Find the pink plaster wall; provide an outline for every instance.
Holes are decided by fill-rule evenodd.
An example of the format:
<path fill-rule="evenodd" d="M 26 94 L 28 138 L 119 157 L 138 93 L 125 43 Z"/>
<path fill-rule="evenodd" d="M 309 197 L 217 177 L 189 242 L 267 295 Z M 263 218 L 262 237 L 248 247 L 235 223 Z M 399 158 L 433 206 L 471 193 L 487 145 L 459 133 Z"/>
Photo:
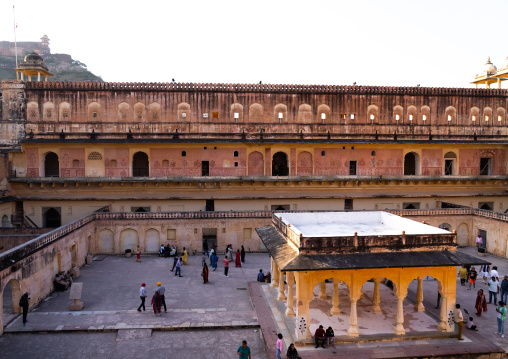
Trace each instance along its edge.
<path fill-rule="evenodd" d="M 60 169 L 61 177 L 85 177 L 85 148 L 64 148 L 60 150 Z M 74 165 L 75 160 L 79 161 L 77 166 Z"/>
<path fill-rule="evenodd" d="M 443 162 L 443 153 L 442 149 L 422 149 L 422 165 L 421 174 L 426 176 L 429 175 L 442 175 L 443 173 L 442 160 Z"/>
<path fill-rule="evenodd" d="M 262 153 L 256 151 L 251 153 L 250 152 L 248 159 L 248 176 L 263 176 L 264 174 L 264 166 L 263 157 Z"/>
<path fill-rule="evenodd" d="M 29 148 L 26 150 L 27 160 L 27 177 L 39 177 L 39 152 L 37 148 Z"/>
<path fill-rule="evenodd" d="M 129 151 L 126 147 L 125 149 L 105 148 L 105 161 L 106 177 L 125 177 L 129 176 L 129 168 L 130 164 L 129 155 Z M 114 159 L 116 162 L 116 167 L 114 167 L 112 162 Z"/>

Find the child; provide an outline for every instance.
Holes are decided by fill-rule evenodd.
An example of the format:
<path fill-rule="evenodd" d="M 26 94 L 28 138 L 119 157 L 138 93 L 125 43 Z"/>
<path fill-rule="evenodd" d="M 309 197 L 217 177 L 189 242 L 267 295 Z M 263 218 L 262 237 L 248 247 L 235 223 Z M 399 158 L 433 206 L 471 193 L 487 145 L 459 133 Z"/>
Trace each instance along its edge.
<path fill-rule="evenodd" d="M 466 327 L 471 330 L 478 331 L 477 327 L 474 323 L 473 321 L 473 317 L 469 317 Z"/>
<path fill-rule="evenodd" d="M 471 269 L 469 277 L 469 290 L 471 289 L 471 285 L 473 285 L 473 289 L 475 289 L 476 280 L 477 276 L 477 270 L 476 272 L 475 267 L 471 267 Z"/>
<path fill-rule="evenodd" d="M 283 349 L 283 343 L 282 339 L 283 337 L 281 333 L 278 333 L 277 336 L 278 338 L 276 344 L 277 359 L 281 359 L 281 353 Z"/>

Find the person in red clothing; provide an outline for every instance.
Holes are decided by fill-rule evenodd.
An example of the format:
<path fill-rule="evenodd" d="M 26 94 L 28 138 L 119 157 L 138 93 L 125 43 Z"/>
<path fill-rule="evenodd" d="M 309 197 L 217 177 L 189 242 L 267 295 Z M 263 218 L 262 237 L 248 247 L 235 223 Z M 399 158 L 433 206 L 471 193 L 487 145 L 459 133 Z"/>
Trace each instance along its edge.
<path fill-rule="evenodd" d="M 318 348 L 320 344 L 322 348 L 325 348 L 324 343 L 326 339 L 326 335 L 325 330 L 324 330 L 322 325 L 320 325 L 318 329 L 316 331 L 314 336 L 315 338 L 316 348 Z"/>
<path fill-rule="evenodd" d="M 223 260 L 224 266 L 224 271 L 225 277 L 229 277 L 228 274 L 229 265 L 229 261 L 227 256 L 226 254 L 224 261 Z"/>
<path fill-rule="evenodd" d="M 237 267 L 241 267 L 241 254 L 239 250 L 237 250 L 235 260 L 235 266 Z"/>

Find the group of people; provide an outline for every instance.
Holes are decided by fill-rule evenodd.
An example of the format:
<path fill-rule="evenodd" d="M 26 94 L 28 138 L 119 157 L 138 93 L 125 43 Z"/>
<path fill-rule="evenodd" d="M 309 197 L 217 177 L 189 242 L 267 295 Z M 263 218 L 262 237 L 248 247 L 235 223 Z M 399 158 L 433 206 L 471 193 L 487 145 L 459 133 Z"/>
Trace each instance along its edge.
<path fill-rule="evenodd" d="M 480 317 L 483 312 L 487 312 L 488 308 L 488 304 L 492 304 L 496 305 L 498 328 L 497 334 L 504 338 L 504 323 L 506 316 L 506 310 L 505 306 L 508 299 L 508 275 L 505 275 L 501 283 L 499 280 L 499 275 L 497 266 L 490 267 L 489 265 L 481 265 L 479 274 L 476 270 L 474 266 L 467 266 L 463 265 L 459 270 L 458 274 L 462 286 L 466 286 L 466 280 L 469 284 L 468 290 L 476 288 L 476 282 L 478 275 L 481 275 L 484 284 L 488 286 L 489 298 L 488 303 L 483 289 L 478 290 L 475 303 L 476 316 Z M 458 303 L 454 312 L 454 319 L 457 324 L 459 331 L 459 340 L 462 340 L 462 332 L 464 320 L 461 309 Z M 466 319 L 468 329 L 475 330 L 479 330 L 475 324 L 472 317 L 468 315 Z M 498 301 L 498 294 L 501 294 L 500 301 Z"/>
<path fill-rule="evenodd" d="M 151 302 L 153 309 L 154 315 L 158 315 L 161 316 L 161 309 L 163 305 L 165 313 L 167 310 L 165 299 L 165 288 L 161 282 L 156 282 L 157 287 L 153 296 Z M 146 283 L 142 283 L 140 289 L 140 295 L 141 303 L 137 310 L 140 313 L 142 308 L 145 312 L 145 301 L 147 296 L 146 287 Z"/>
<path fill-rule="evenodd" d="M 169 243 L 167 246 L 164 246 L 162 243 L 161 246 L 159 250 L 159 256 L 165 256 L 163 257 L 172 256 L 170 257 L 178 255 L 177 254 L 177 249 L 175 245 L 171 245 L 173 246 L 169 247 Z"/>
<path fill-rule="evenodd" d="M 315 332 L 314 337 L 316 346 L 314 347 L 318 348 L 320 346 L 325 349 L 325 344 L 330 346 L 330 342 L 334 348 L 335 346 L 335 341 L 334 332 L 331 326 L 327 328 L 326 332 L 321 324 Z"/>
<path fill-rule="evenodd" d="M 264 274 L 262 269 L 260 269 L 258 274 L 257 276 L 257 280 L 258 282 L 262 282 L 271 283 L 271 273 L 268 271 L 266 275 Z"/>

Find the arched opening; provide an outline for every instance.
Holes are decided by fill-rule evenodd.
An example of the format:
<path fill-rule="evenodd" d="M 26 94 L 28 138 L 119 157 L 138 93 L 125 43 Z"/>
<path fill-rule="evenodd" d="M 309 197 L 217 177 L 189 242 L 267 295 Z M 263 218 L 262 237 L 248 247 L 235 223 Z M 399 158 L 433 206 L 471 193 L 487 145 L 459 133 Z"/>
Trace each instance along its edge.
<path fill-rule="evenodd" d="M 288 176 L 289 174 L 289 170 L 287 154 L 283 152 L 278 152 L 274 154 L 272 162 L 272 176 Z"/>
<path fill-rule="evenodd" d="M 420 170 L 419 166 L 420 162 L 420 159 L 418 154 L 413 152 L 410 152 L 405 155 L 404 160 L 404 175 L 418 175 L 420 174 Z"/>
<path fill-rule="evenodd" d="M 107 229 L 104 229 L 99 232 L 98 236 L 97 247 L 98 245 L 97 251 L 98 253 L 103 254 L 110 254 L 114 253 L 114 235 L 112 231 Z"/>
<path fill-rule="evenodd" d="M 136 247 L 139 243 L 138 233 L 135 230 L 131 229 L 127 229 L 123 231 L 122 231 L 120 235 L 120 253 L 124 253 L 126 249 L 131 249 L 131 251 L 134 251 Z"/>
<path fill-rule="evenodd" d="M 77 245 L 74 243 L 71 247 L 71 266 L 73 267 L 78 266 L 78 260 Z"/>
<path fill-rule="evenodd" d="M 21 293 L 20 284 L 18 280 L 14 279 L 10 279 L 4 288 L 2 296 L 3 302 L 3 323 L 8 323 L 20 312 L 19 301 L 21 297 Z"/>
<path fill-rule="evenodd" d="M 132 164 L 132 173 L 133 177 L 144 177 L 149 176 L 149 163 L 148 156 L 146 153 L 142 152 L 138 152 L 134 154 Z"/>
<path fill-rule="evenodd" d="M 58 155 L 52 152 L 50 152 L 46 154 L 44 162 L 44 176 L 47 177 L 59 177 L 59 160 Z"/>
<path fill-rule="evenodd" d="M 469 244 L 469 228 L 467 224 L 465 223 L 461 223 L 457 228 L 457 244 L 460 246 L 468 246 Z"/>
<path fill-rule="evenodd" d="M 49 228 L 56 228 L 61 226 L 61 218 L 60 209 L 58 208 L 46 208 L 48 209 L 43 209 L 43 223 L 44 227 Z"/>
<path fill-rule="evenodd" d="M 407 295 L 404 302 L 404 317 L 411 315 L 411 321 L 404 320 L 404 325 L 406 333 L 425 332 L 429 332 L 439 330 L 437 327 L 440 325 L 439 313 L 437 318 L 429 316 L 426 312 L 427 311 L 426 306 L 437 309 L 441 307 L 441 296 L 442 284 L 438 279 L 424 274 L 413 279 L 409 284 L 407 288 Z M 415 326 L 410 325 L 413 323 L 419 323 Z"/>
<path fill-rule="evenodd" d="M 443 229 L 449 231 L 453 230 L 452 229 L 452 226 L 450 224 L 446 223 L 441 223 L 438 227 L 438 228 Z"/>
<path fill-rule="evenodd" d="M 489 203 L 485 202 L 487 203 L 482 203 L 479 208 L 485 210 L 493 211 L 493 205 L 490 203 Z"/>
<path fill-rule="evenodd" d="M 9 218 L 7 215 L 3 215 L 2 218 L 2 228 L 10 228 L 11 226 Z"/>
<path fill-rule="evenodd" d="M 154 229 L 150 229 L 146 231 L 145 238 L 145 252 L 158 252 L 160 247 L 160 234 L 158 230 Z"/>
<path fill-rule="evenodd" d="M 263 176 L 264 174 L 264 166 L 263 155 L 259 152 L 256 151 L 249 154 L 248 159 L 248 175 L 251 176 Z"/>

